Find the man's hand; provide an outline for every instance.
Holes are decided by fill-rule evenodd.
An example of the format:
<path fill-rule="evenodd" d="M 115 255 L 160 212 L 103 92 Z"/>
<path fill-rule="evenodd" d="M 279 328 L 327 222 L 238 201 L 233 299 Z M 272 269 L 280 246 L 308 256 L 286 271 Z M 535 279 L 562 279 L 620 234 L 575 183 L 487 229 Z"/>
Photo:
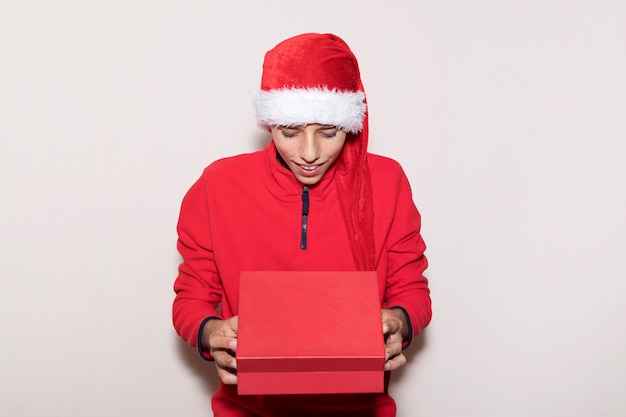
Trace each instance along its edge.
<path fill-rule="evenodd" d="M 386 355 L 385 370 L 391 370 L 399 368 L 406 364 L 406 358 L 402 351 L 402 343 L 404 339 L 408 338 L 408 327 L 404 313 L 400 310 L 396 309 L 381 309 L 383 331 L 385 342 Z"/>
<path fill-rule="evenodd" d="M 203 329 L 202 341 L 203 347 L 209 350 L 209 352 L 214 359 L 220 380 L 225 384 L 237 384 L 237 365 L 235 355 L 237 345 L 238 315 L 225 320 L 208 320 Z"/>

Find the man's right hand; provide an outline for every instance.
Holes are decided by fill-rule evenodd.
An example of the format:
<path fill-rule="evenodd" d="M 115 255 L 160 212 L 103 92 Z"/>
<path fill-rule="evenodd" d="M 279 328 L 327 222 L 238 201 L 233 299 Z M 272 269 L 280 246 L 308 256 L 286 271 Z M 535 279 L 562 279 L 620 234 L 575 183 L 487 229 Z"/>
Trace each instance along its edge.
<path fill-rule="evenodd" d="M 225 320 L 210 320 L 206 322 L 203 329 L 202 342 L 203 347 L 208 351 L 214 359 L 220 380 L 225 384 L 237 384 L 237 367 L 235 354 L 237 346 L 238 316 L 234 316 Z"/>

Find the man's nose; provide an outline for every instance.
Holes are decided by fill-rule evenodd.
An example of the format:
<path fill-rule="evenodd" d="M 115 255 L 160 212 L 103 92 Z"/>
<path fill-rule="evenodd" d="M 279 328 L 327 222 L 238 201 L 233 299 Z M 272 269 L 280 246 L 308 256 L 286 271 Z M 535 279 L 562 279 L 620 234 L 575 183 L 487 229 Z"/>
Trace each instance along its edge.
<path fill-rule="evenodd" d="M 309 163 L 314 163 L 319 157 L 319 144 L 314 135 L 306 134 L 301 144 L 300 149 L 300 157 L 304 162 Z"/>

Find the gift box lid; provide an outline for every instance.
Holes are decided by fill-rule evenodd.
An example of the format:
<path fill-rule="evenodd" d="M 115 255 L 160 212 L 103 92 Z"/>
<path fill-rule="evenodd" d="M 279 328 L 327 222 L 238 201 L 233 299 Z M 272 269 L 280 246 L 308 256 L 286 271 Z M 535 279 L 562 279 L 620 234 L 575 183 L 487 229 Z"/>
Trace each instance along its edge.
<path fill-rule="evenodd" d="M 246 374 L 269 375 L 273 373 L 315 373 L 318 380 L 322 374 L 332 378 L 333 374 L 354 372 L 381 377 L 375 388 L 335 387 L 326 387 L 324 392 L 378 391 L 382 386 L 385 355 L 377 277 L 375 271 L 243 271 L 240 277 L 239 322 L 237 355 L 239 391 L 246 385 Z M 289 387 L 289 392 L 320 392 L 318 387 Z M 307 379 L 289 375 L 294 380 Z"/>

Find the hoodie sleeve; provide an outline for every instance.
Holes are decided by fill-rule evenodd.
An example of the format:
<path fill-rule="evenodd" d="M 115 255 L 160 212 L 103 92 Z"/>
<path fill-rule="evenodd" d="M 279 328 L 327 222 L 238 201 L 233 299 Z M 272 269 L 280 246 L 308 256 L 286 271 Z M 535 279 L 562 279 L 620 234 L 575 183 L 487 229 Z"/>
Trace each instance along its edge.
<path fill-rule="evenodd" d="M 430 322 L 432 314 L 430 292 L 427 279 L 423 274 L 429 264 L 424 254 L 425 244 L 420 234 L 421 224 L 421 217 L 413 201 L 409 183 L 403 171 L 399 167 L 399 175 L 396 179 L 397 188 L 395 199 L 396 204 L 387 239 L 387 283 L 385 293 L 385 300 L 387 308 L 398 308 L 406 315 L 409 325 L 409 339 L 405 341 L 404 348 L 409 345 L 413 337 L 418 335 Z"/>
<path fill-rule="evenodd" d="M 206 359 L 211 359 L 207 352 L 203 352 L 200 344 L 201 328 L 208 319 L 215 318 L 221 318 L 218 307 L 222 297 L 222 290 L 214 259 L 209 222 L 209 213 L 205 188 L 203 178 L 200 178 L 190 189 L 183 199 L 177 228 L 178 236 L 177 248 L 182 258 L 182 262 L 179 267 L 179 272 L 174 284 L 175 298 L 173 302 L 173 324 L 180 337 L 192 346 L 197 347 L 201 356 Z"/>

